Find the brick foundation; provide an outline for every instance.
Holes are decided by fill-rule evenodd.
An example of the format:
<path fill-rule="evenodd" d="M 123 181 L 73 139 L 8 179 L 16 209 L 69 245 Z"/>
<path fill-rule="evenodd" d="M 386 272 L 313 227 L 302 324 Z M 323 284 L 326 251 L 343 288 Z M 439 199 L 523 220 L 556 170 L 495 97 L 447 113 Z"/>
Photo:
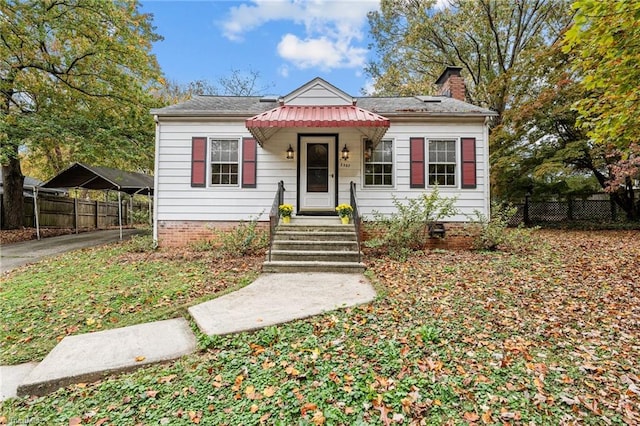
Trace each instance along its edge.
<path fill-rule="evenodd" d="M 229 230 L 237 226 L 239 222 L 205 221 L 159 221 L 158 226 L 158 242 L 161 247 L 177 247 L 184 246 L 201 241 L 210 241 L 215 238 L 214 230 Z M 446 233 L 446 238 L 429 238 L 424 248 L 429 249 L 464 250 L 469 250 L 473 248 L 474 240 L 479 230 L 477 225 L 465 223 L 445 223 Z M 365 241 L 374 237 L 373 229 L 364 222 L 361 231 L 361 240 Z M 257 226 L 263 229 L 268 229 L 268 222 L 260 222 Z"/>
<path fill-rule="evenodd" d="M 444 223 L 446 231 L 446 238 L 429 238 L 424 248 L 429 249 L 460 250 L 472 250 L 474 241 L 480 231 L 477 225 L 466 223 Z M 375 231 L 364 222 L 361 231 L 361 237 L 362 241 L 375 237 Z"/>
<path fill-rule="evenodd" d="M 210 241 L 215 237 L 214 230 L 230 230 L 239 224 L 239 222 L 205 221 L 158 221 L 158 244 L 162 247 L 176 247 L 185 246 L 200 241 Z M 261 228 L 268 228 L 268 222 L 262 222 L 257 225 Z"/>

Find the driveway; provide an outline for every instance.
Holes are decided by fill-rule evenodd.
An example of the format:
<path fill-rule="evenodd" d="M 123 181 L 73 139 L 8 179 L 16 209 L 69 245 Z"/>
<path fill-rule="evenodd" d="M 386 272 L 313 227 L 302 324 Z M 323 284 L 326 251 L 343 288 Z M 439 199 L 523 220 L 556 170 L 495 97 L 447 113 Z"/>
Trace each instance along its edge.
<path fill-rule="evenodd" d="M 46 238 L 39 240 L 33 240 L 10 244 L 3 245 L 0 249 L 0 272 L 4 273 L 21 266 L 38 261 L 43 258 L 53 256 L 70 251 L 91 247 L 113 242 L 119 241 L 119 230 L 105 230 L 101 231 L 87 232 L 77 234 L 66 235 L 55 237 Z M 144 233 L 144 231 L 136 229 L 125 229 L 123 232 L 123 239 L 127 239 L 134 235 Z"/>

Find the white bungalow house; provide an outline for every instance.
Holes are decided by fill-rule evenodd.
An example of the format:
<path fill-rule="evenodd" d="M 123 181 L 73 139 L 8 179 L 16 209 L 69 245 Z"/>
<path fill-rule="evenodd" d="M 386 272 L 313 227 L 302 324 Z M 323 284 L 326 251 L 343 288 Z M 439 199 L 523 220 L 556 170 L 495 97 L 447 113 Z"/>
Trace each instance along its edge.
<path fill-rule="evenodd" d="M 475 210 L 489 214 L 488 120 L 495 112 L 464 102 L 464 83 L 458 67 L 448 67 L 437 82 L 441 89 L 438 96 L 388 97 L 353 97 L 321 78 L 316 78 L 282 97 L 197 96 L 185 102 L 151 111 L 156 122 L 154 238 L 162 245 L 177 245 L 210 235 L 210 227 L 224 227 L 241 220 L 267 220 L 280 180 L 285 184 L 284 202 L 294 205 L 294 215 L 335 215 L 336 204 L 349 202 L 351 181 L 355 183 L 360 214 L 366 218 L 374 212 L 392 212 L 392 194 L 400 199 L 415 197 L 437 186 L 442 196 L 456 196 L 460 216 L 448 218 L 449 222 L 464 222 Z"/>

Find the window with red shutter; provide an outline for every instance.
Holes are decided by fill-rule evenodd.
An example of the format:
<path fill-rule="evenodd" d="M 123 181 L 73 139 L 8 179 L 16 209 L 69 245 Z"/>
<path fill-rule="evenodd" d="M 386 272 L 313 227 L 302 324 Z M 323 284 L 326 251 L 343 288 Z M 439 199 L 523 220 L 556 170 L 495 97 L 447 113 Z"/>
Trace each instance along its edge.
<path fill-rule="evenodd" d="M 255 139 L 251 138 L 243 138 L 242 155 L 242 188 L 256 188 L 257 184 L 257 144 Z"/>
<path fill-rule="evenodd" d="M 461 138 L 461 158 L 462 168 L 461 170 L 462 188 L 469 189 L 477 188 L 476 165 L 476 138 Z"/>
<path fill-rule="evenodd" d="M 458 169 L 456 156 L 458 139 L 430 139 L 427 143 L 428 160 L 427 179 L 427 185 L 432 186 L 446 186 L 453 187 L 457 186 L 458 179 L 456 175 Z"/>
<path fill-rule="evenodd" d="M 424 163 L 425 159 L 425 149 L 424 138 L 415 137 L 410 139 L 410 188 L 425 188 L 425 167 Z"/>
<path fill-rule="evenodd" d="M 207 141 L 207 137 L 193 137 L 192 140 L 191 165 L 191 187 L 206 187 L 206 163 Z"/>

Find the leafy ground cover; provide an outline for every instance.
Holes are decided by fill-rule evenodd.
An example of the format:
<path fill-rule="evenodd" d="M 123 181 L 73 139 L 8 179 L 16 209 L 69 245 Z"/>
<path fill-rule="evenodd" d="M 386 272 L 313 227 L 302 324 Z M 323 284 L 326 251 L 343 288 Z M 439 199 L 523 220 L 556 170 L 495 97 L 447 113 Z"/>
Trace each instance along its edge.
<path fill-rule="evenodd" d="M 7 244 L 37 239 L 37 230 L 34 228 L 20 228 L 22 229 L 10 230 L 0 230 L 0 244 Z M 53 237 L 56 236 L 72 234 L 75 230 L 71 228 L 40 228 L 40 234 L 41 238 Z"/>
<path fill-rule="evenodd" d="M 260 255 L 221 259 L 205 253 L 186 250 L 140 251 L 150 244 L 149 238 L 136 238 L 130 242 L 68 253 L 59 257 L 48 259 L 0 278 L 0 359 L 3 365 L 40 360 L 65 336 L 102 330 L 181 316 L 188 317 L 186 308 L 228 290 L 251 283 L 257 274 L 264 256 Z"/>
<path fill-rule="evenodd" d="M 9 422 L 30 421 L 45 424 L 350 424 L 505 424 L 557 425 L 562 424 L 640 424 L 640 239 L 635 231 L 602 232 L 538 231 L 536 246 L 525 252 L 507 253 L 431 251 L 410 256 L 406 261 L 370 259 L 368 273 L 381 294 L 373 303 L 250 333 L 201 339 L 202 352 L 175 362 L 94 383 L 70 386 L 46 397 L 5 401 L 2 410 Z"/>

